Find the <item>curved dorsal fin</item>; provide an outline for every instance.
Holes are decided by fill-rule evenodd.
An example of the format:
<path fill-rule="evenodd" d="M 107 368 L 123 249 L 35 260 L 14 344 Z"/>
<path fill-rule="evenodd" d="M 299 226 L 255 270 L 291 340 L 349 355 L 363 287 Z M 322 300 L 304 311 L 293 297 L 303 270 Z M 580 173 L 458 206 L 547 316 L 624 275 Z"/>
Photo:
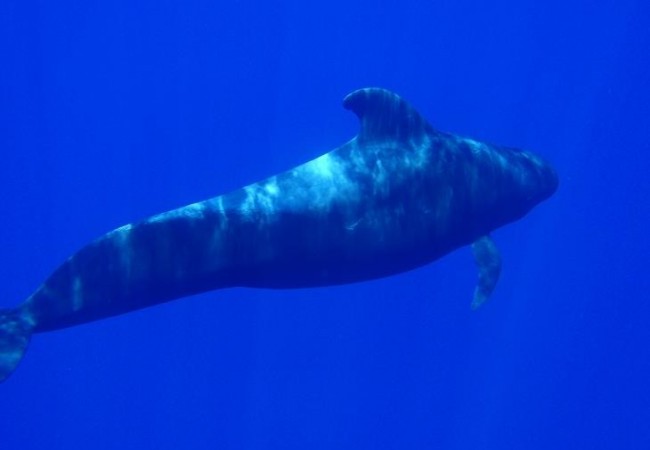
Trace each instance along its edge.
<path fill-rule="evenodd" d="M 433 130 L 424 118 L 408 103 L 396 94 L 390 91 L 380 88 L 363 88 L 355 91 L 347 95 L 342 103 L 344 107 L 352 111 L 358 116 L 361 123 L 361 129 L 357 138 L 364 141 L 395 140 L 409 140 L 416 139 Z"/>

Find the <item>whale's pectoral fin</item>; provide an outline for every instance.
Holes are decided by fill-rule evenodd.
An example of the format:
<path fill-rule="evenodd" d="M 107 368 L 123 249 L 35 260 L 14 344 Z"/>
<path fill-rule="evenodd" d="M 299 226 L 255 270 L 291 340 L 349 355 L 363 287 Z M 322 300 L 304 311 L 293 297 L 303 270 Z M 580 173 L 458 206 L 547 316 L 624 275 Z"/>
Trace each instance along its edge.
<path fill-rule="evenodd" d="M 33 327 L 30 322 L 26 320 L 19 308 L 15 310 L 0 310 L 0 382 L 4 381 L 15 369 L 22 358 L 27 347 L 31 336 Z"/>
<path fill-rule="evenodd" d="M 492 238 L 486 235 L 475 241 L 472 246 L 475 262 L 479 270 L 478 282 L 474 292 L 473 300 L 471 305 L 472 309 L 476 309 L 482 305 L 492 293 L 495 287 L 499 277 L 501 269 L 501 259 L 500 254 Z"/>

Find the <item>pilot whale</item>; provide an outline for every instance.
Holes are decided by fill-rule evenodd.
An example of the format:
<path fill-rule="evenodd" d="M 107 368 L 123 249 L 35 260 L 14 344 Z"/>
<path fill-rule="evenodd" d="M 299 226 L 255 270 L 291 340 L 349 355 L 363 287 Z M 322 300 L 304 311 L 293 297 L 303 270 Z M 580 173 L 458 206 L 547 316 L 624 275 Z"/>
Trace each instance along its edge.
<path fill-rule="evenodd" d="M 381 88 L 360 89 L 346 96 L 342 105 L 356 114 L 361 122 L 358 135 L 338 148 L 300 166 L 235 191 L 148 218 L 110 231 L 71 256 L 20 306 L 0 311 L 0 381 L 6 379 L 19 363 L 33 333 L 54 330 L 112 316 L 207 291 L 232 287 L 276 288 L 280 289 L 325 286 L 369 280 L 396 274 L 425 265 L 464 245 L 472 245 L 479 274 L 471 307 L 479 307 L 493 291 L 500 272 L 501 258 L 489 234 L 495 229 L 520 218 L 555 191 L 559 181 L 553 168 L 538 156 L 526 151 L 496 146 L 435 130 L 415 109 L 397 95 Z"/>

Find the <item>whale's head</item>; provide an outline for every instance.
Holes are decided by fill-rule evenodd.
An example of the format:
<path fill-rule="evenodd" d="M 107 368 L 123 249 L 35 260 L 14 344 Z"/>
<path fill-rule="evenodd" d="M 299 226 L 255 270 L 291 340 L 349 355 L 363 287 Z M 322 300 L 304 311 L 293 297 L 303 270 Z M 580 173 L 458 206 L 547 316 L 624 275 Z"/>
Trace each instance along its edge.
<path fill-rule="evenodd" d="M 522 217 L 541 202 L 551 197 L 558 187 L 558 177 L 556 171 L 549 163 L 539 156 L 531 152 L 523 150 L 508 149 L 508 166 L 509 181 L 508 192 L 505 196 L 510 203 L 510 208 L 514 220 Z"/>
<path fill-rule="evenodd" d="M 558 177 L 553 167 L 541 157 L 530 151 L 487 144 L 465 138 L 461 138 L 449 146 L 451 152 L 460 155 L 457 160 L 463 174 L 468 174 L 469 188 L 466 198 L 473 216 L 473 233 L 480 235 L 522 218 L 537 205 L 552 196 L 558 187 Z M 465 178 L 460 177 L 461 185 L 465 183 Z"/>
<path fill-rule="evenodd" d="M 522 183 L 521 187 L 524 198 L 524 205 L 530 208 L 547 199 L 558 189 L 558 177 L 554 168 L 546 161 L 533 153 L 526 151 L 521 151 L 520 156 L 522 163 Z"/>

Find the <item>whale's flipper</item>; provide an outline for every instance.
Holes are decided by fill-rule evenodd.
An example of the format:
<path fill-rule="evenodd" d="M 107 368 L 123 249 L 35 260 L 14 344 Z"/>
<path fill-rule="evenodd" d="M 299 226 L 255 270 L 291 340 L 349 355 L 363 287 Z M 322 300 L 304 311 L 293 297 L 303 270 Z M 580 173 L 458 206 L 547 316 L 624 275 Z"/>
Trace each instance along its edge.
<path fill-rule="evenodd" d="M 480 238 L 473 243 L 472 248 L 476 264 L 479 270 L 478 282 L 474 292 L 473 300 L 471 305 L 472 309 L 476 309 L 482 305 L 491 294 L 495 287 L 499 277 L 501 269 L 501 259 L 500 254 L 494 242 L 490 237 L 486 235 Z"/>
<path fill-rule="evenodd" d="M 33 327 L 30 321 L 26 320 L 20 309 L 15 309 L 11 310 L 0 310 L 0 382 L 4 381 L 15 369 L 22 358 L 27 347 L 32 333 Z"/>

